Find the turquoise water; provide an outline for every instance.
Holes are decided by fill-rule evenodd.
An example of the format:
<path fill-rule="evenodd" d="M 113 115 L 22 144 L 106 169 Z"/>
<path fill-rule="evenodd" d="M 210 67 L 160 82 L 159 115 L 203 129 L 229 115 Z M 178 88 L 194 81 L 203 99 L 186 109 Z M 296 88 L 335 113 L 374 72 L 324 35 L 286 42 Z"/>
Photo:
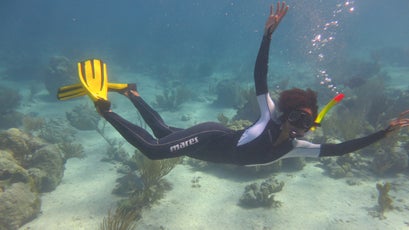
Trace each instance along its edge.
<path fill-rule="evenodd" d="M 167 63 L 171 61 L 189 60 L 193 57 L 207 59 L 215 59 L 219 62 L 237 56 L 249 56 L 247 63 L 254 59 L 264 21 L 270 1 L 239 2 L 241 1 L 153 1 L 148 3 L 140 1 L 121 1 L 117 3 L 106 1 L 94 1 L 83 2 L 77 1 L 42 1 L 36 2 L 14 1 L 3 1 L 1 9 L 1 27 L 4 35 L 1 39 L 2 50 L 8 55 L 22 53 L 29 59 L 47 63 L 47 56 L 59 54 L 79 59 L 95 55 L 134 66 L 142 60 L 160 63 Z M 334 30 L 336 41 L 330 46 L 339 53 L 343 50 L 345 55 L 354 52 L 365 52 L 359 48 L 377 49 L 394 46 L 404 49 L 408 37 L 407 16 L 405 12 L 409 6 L 405 1 L 394 0 L 387 3 L 380 1 L 349 1 L 354 9 L 353 13 L 348 13 L 348 7 L 340 6 L 348 1 L 288 1 L 291 9 L 276 35 L 276 40 L 272 47 L 277 50 L 282 49 L 287 57 L 292 59 L 299 58 L 313 38 L 318 26 L 322 26 L 333 21 L 338 21 L 338 28 Z M 336 56 L 332 52 L 329 56 Z M 337 10 L 343 11 L 334 14 Z"/>
<path fill-rule="evenodd" d="M 240 99 L 226 100 L 220 97 L 219 87 L 227 85 L 243 90 L 251 89 L 253 82 L 253 68 L 271 1 L 182 0 L 174 1 L 157 0 L 83 1 L 43 0 L 39 1 L 3 0 L 0 4 L 0 80 L 0 100 L 5 108 L 1 112 L 0 130 L 24 127 L 23 117 L 33 117 L 66 119 L 65 113 L 78 105 L 84 104 L 86 99 L 58 102 L 54 97 L 59 86 L 76 82 L 76 62 L 91 58 L 100 58 L 108 64 L 110 80 L 117 82 L 138 82 L 138 88 L 150 104 L 155 105 L 167 121 L 175 126 L 186 127 L 208 120 L 217 121 L 217 115 L 221 112 L 232 119 L 245 103 Z M 270 54 L 269 87 L 274 92 L 293 87 L 312 88 L 318 92 L 321 107 L 336 94 L 341 92 L 346 94 L 345 102 L 334 110 L 321 132 L 310 137 L 313 141 L 340 141 L 370 133 L 387 125 L 387 121 L 409 108 L 409 0 L 357 0 L 353 1 L 339 0 L 288 0 L 289 12 L 273 35 Z M 362 153 L 368 158 L 356 161 L 365 165 L 362 170 L 357 164 L 350 166 L 353 177 L 366 178 L 370 181 L 392 181 L 397 184 L 406 184 L 408 172 L 408 133 L 406 129 L 381 146 L 377 145 Z M 161 105 L 158 96 L 178 88 L 188 89 L 189 99 L 180 101 L 180 105 L 171 108 Z M 408 218 L 408 209 L 405 194 L 400 191 L 396 198 L 402 205 L 388 226 L 398 229 L 404 224 L 393 221 Z M 134 115 L 128 104 L 117 96 L 112 96 L 114 106 L 128 119 Z M 395 158 L 378 156 L 375 161 L 371 153 L 391 153 Z M 85 134 L 78 131 L 77 141 L 85 146 L 91 144 L 80 138 Z M 19 94 L 21 98 L 12 104 L 9 96 Z M 111 136 L 119 138 L 114 130 L 109 130 Z M 19 116 L 8 115 L 15 110 L 19 112 Z M 102 142 L 93 139 L 92 147 Z M 3 86 L 15 92 L 4 91 Z M 374 164 L 382 169 L 374 170 Z M 133 149 L 126 146 L 131 154 Z"/>
<path fill-rule="evenodd" d="M 195 66 L 205 63 L 218 71 L 234 71 L 238 66 L 251 73 L 265 19 L 270 1 L 253 1 L 249 2 L 231 1 L 150 1 L 122 1 L 118 2 L 102 1 L 41 1 L 37 2 L 23 1 L 3 1 L 1 9 L 1 27 L 4 35 L 1 39 L 2 64 L 16 71 L 7 76 L 17 81 L 42 77 L 41 68 L 49 63 L 50 56 L 59 55 L 67 57 L 75 61 L 95 57 L 141 72 L 148 71 L 159 71 L 160 66 L 181 65 L 181 64 Z M 409 2 L 396 0 L 388 1 L 362 1 L 287 1 L 291 8 L 289 13 L 276 33 L 272 46 L 272 63 L 277 59 L 287 64 L 280 71 L 311 61 L 327 62 L 353 56 L 369 59 L 377 52 L 381 52 L 380 57 L 381 61 L 407 65 L 408 16 L 405 12 L 409 7 Z M 333 39 L 318 51 L 314 50 L 312 40 L 320 33 L 323 39 Z M 341 82 L 346 76 L 331 76 L 332 80 Z M 303 81 L 314 82 L 314 76 L 304 76 Z M 324 54 L 324 60 L 319 60 L 318 54 Z M 23 61 L 23 66 L 15 67 Z M 313 55 L 309 55 L 309 51 L 314 51 Z M 398 55 L 393 49 L 399 50 Z"/>

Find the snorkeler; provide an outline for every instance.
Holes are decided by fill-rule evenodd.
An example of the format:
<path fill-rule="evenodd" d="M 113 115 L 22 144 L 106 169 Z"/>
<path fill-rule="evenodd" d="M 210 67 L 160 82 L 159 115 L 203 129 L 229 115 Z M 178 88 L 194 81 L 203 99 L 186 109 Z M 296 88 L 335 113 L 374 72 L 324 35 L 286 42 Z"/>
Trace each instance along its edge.
<path fill-rule="evenodd" d="M 401 116 L 392 120 L 387 128 L 364 137 L 337 144 L 317 144 L 297 139 L 319 124 L 314 122 L 318 114 L 317 97 L 316 93 L 310 89 L 304 90 L 296 88 L 281 92 L 278 103 L 274 103 L 268 92 L 267 79 L 269 51 L 272 34 L 288 11 L 288 6 L 283 2 L 278 2 L 275 12 L 272 5 L 270 9 L 270 14 L 267 19 L 261 44 L 256 60 L 254 72 L 254 79 L 257 99 L 260 111 L 260 117 L 254 124 L 243 130 L 236 131 L 228 128 L 219 123 L 211 122 L 202 123 L 186 129 L 175 128 L 166 125 L 160 115 L 147 104 L 138 93 L 135 84 L 126 84 L 112 90 L 120 93 L 129 98 L 153 132 L 155 138 L 146 130 L 126 120 L 111 110 L 111 103 L 106 99 L 91 96 L 100 115 L 104 117 L 128 142 L 137 148 L 146 156 L 151 159 L 161 159 L 186 156 L 210 162 L 243 165 L 267 164 L 284 158 L 295 157 L 315 157 L 338 156 L 363 148 L 387 136 L 387 134 L 402 127 L 409 126 L 409 118 L 403 118 L 409 111 L 404 112 Z"/>

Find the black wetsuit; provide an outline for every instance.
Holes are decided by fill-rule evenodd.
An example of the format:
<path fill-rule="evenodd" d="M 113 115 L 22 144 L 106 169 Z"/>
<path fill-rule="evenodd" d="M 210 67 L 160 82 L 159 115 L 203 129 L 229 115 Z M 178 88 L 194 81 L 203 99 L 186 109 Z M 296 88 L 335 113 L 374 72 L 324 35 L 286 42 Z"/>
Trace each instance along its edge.
<path fill-rule="evenodd" d="M 279 159 L 291 157 L 310 157 L 339 156 L 362 148 L 379 140 L 385 136 L 387 132 L 383 130 L 367 136 L 338 144 L 315 144 L 302 140 L 290 139 L 277 146 L 273 146 L 280 133 L 281 123 L 278 118 L 278 112 L 268 92 L 267 75 L 270 38 L 263 36 L 255 66 L 254 77 L 257 99 L 260 109 L 260 118 L 251 126 L 245 130 L 235 131 L 228 128 L 219 123 L 211 122 L 202 123 L 186 129 L 181 129 L 167 126 L 157 112 L 152 109 L 141 97 L 130 94 L 130 99 L 154 133 L 155 137 L 142 128 L 124 119 L 114 112 L 103 112 L 103 117 L 114 126 L 123 137 L 150 159 L 159 159 L 186 156 L 211 162 L 244 165 L 268 164 Z"/>

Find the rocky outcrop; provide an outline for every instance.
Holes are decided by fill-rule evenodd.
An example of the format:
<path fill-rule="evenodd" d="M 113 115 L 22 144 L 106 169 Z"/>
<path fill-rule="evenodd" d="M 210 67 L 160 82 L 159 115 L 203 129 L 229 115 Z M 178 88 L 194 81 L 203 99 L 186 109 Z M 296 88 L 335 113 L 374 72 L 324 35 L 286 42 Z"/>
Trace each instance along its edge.
<path fill-rule="evenodd" d="M 13 128 L 0 133 L 0 229 L 16 229 L 20 226 L 36 217 L 40 212 L 41 203 L 39 194 L 42 192 L 48 192 L 54 190 L 61 181 L 63 176 L 65 160 L 64 155 L 58 145 L 48 143 L 39 138 L 33 136 L 18 129 Z"/>

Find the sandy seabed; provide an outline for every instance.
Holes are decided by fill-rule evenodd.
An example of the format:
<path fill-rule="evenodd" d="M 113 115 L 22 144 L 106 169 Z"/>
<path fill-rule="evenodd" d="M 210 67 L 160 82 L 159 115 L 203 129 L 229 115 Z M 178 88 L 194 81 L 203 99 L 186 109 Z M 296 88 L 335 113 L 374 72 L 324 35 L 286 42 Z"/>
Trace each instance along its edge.
<path fill-rule="evenodd" d="M 318 163 L 308 163 L 304 169 L 298 172 L 275 174 L 275 178 L 285 182 L 283 190 L 276 194 L 275 199 L 283 203 L 280 208 L 262 208 L 246 209 L 238 206 L 238 201 L 243 192 L 246 185 L 253 182 L 260 182 L 265 179 L 243 180 L 234 176 L 232 172 L 224 173 L 222 169 L 210 171 L 197 171 L 188 165 L 178 165 L 165 178 L 173 184 L 173 189 L 165 194 L 165 197 L 148 209 L 144 210 L 142 218 L 137 225 L 137 229 L 290 229 L 408 229 L 409 203 L 405 200 L 409 191 L 409 181 L 406 175 L 385 179 L 394 183 L 397 189 L 390 192 L 396 204 L 399 204 L 400 209 L 385 212 L 386 219 L 376 218 L 369 214 L 376 209 L 377 201 L 377 191 L 374 184 L 384 181 L 364 180 L 360 184 L 351 186 L 346 183 L 345 179 L 333 179 L 323 175 L 323 169 L 315 165 Z M 21 229 L 97 229 L 110 208 L 114 208 L 118 198 L 110 194 L 115 185 L 115 179 L 119 176 L 116 172 L 116 165 L 102 162 L 97 152 L 82 160 L 72 159 L 67 162 L 64 178 L 62 182 L 55 191 L 42 195 L 42 214 L 36 219 L 22 227 Z M 198 183 L 201 187 L 192 187 L 193 178 L 199 178 Z"/>

